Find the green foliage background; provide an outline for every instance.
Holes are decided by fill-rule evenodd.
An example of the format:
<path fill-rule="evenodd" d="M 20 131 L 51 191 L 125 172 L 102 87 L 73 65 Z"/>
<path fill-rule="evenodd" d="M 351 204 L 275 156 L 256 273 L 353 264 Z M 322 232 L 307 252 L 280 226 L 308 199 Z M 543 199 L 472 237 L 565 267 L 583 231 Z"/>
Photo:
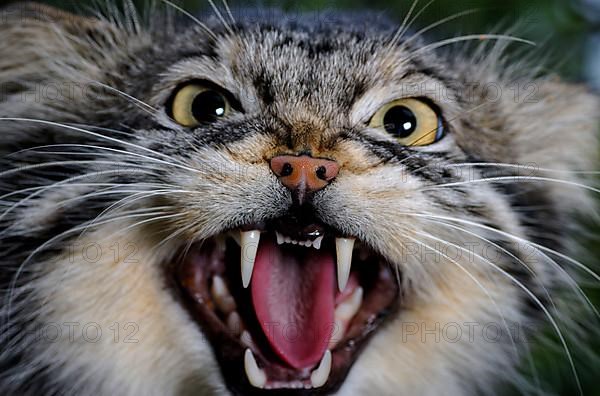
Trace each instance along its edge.
<path fill-rule="evenodd" d="M 570 80 L 579 81 L 587 80 L 590 85 L 600 86 L 600 66 L 586 70 L 585 61 L 600 51 L 600 0 L 569 1 L 565 0 L 435 0 L 420 17 L 415 25 L 422 27 L 448 16 L 471 9 L 475 12 L 444 24 L 431 32 L 434 37 L 443 38 L 459 34 L 484 33 L 496 28 L 506 28 L 518 22 L 521 27 L 518 35 L 544 45 L 544 51 L 551 55 L 550 70 L 558 72 Z M 352 10 L 373 9 L 382 11 L 400 22 L 412 4 L 412 0 L 315 0 L 293 1 L 255 0 L 251 1 L 229 0 L 230 6 L 258 6 L 275 7 L 296 12 L 301 11 L 344 9 Z M 547 389 L 558 395 L 578 395 L 577 388 L 566 357 L 560 348 L 539 345 L 533 351 L 536 370 L 542 383 L 547 385 Z M 582 352 L 575 352 L 575 360 L 585 395 L 600 395 L 600 341 L 596 339 L 588 347 L 588 351 L 595 350 L 597 358 Z M 597 228 L 592 228 L 592 238 L 586 240 L 591 252 L 587 257 L 578 257 L 587 265 L 598 268 L 597 261 L 600 249 L 597 237 L 600 233 Z M 92 5 L 94 1 L 51 0 L 43 2 L 60 6 L 67 9 L 80 9 Z M 208 0 L 174 1 L 188 10 L 210 12 Z M 585 289 L 596 305 L 600 305 L 600 289 L 590 281 L 590 287 Z M 502 393 L 508 395 L 519 394 L 511 388 Z M 595 48 L 589 44 L 594 37 L 598 41 Z M 418 10 L 429 1 L 421 0 Z M 141 5 L 146 1 L 135 1 Z M 96 0 L 99 4 L 105 0 Z"/>

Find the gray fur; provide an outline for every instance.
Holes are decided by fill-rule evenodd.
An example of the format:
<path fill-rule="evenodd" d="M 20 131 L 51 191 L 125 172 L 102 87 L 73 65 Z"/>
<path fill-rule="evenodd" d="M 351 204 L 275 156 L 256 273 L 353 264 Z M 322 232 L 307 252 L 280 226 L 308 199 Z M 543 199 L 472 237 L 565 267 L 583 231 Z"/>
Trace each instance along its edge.
<path fill-rule="evenodd" d="M 4 155 L 1 170 L 0 286 L 3 347 L 0 353 L 0 388 L 11 394 L 228 394 L 207 343 L 165 286 L 161 268 L 181 246 L 248 223 L 277 217 L 289 208 L 292 198 L 269 170 L 265 159 L 277 151 L 306 152 L 336 158 L 343 168 L 337 181 L 315 196 L 314 209 L 322 220 L 370 244 L 400 269 L 406 308 L 371 341 L 338 394 L 424 395 L 490 393 L 490 387 L 505 381 L 521 384 L 517 365 L 528 355 L 518 344 L 518 357 L 509 342 L 420 343 L 402 341 L 402 323 L 508 322 L 537 329 L 548 321 L 542 309 L 512 279 L 521 282 L 548 308 L 551 295 L 562 312 L 554 312 L 566 334 L 577 334 L 569 315 L 585 310 L 566 274 L 577 272 L 574 264 L 537 250 L 525 269 L 524 239 L 570 255 L 573 215 L 595 213 L 588 191 L 572 184 L 589 184 L 582 171 L 594 170 L 599 101 L 583 87 L 564 83 L 554 76 L 518 75 L 503 55 L 504 45 L 484 42 L 474 55 L 430 49 L 421 37 L 403 36 L 392 42 L 398 27 L 377 16 L 287 15 L 266 11 L 241 17 L 230 27 L 215 17 L 204 18 L 202 27 L 182 15 L 170 18 L 157 9 L 144 28 L 132 19 L 110 14 L 100 19 L 71 16 L 35 4 L 6 9 L 0 27 L 0 86 L 4 87 L 0 105 L 0 150 Z M 390 136 L 366 126 L 370 116 L 387 102 L 405 96 L 426 96 L 439 107 L 448 125 L 448 136 L 428 148 L 403 148 Z M 178 84 L 197 79 L 211 81 L 234 94 L 244 111 L 211 126 L 186 130 L 169 119 L 164 108 Z M 90 344 L 64 335 L 56 342 L 39 341 L 34 330 L 46 323 L 98 322 L 104 330 L 114 321 L 141 323 L 140 345 Z M 488 245 L 471 234 L 479 235 L 506 249 L 494 262 L 505 274 L 479 259 L 460 258 L 458 265 L 442 255 L 436 260 L 405 254 L 411 238 L 424 241 L 426 233 L 458 245 L 479 240 L 475 258 L 483 256 Z M 80 259 L 68 260 L 70 247 L 91 242 L 103 244 L 136 242 L 142 261 L 132 266 L 112 266 L 103 259 L 93 266 Z M 510 87 L 530 85 L 536 89 L 531 101 L 515 100 Z M 501 182 L 473 182 L 489 173 L 506 178 Z M 426 216 L 456 217 L 463 222 L 436 223 Z M 492 101 L 483 87 L 497 87 L 504 94 Z M 54 86 L 72 88 L 72 94 L 48 94 Z M 502 163 L 509 166 L 454 166 L 465 163 Z M 143 217 L 144 210 L 160 207 L 161 216 Z M 135 209 L 142 217 L 121 219 L 118 215 Z M 48 161 L 84 161 L 43 166 Z M 35 147 L 57 144 L 71 145 L 49 149 Z M 127 204 L 114 210 L 120 199 Z M 432 188 L 448 182 L 454 186 Z"/>

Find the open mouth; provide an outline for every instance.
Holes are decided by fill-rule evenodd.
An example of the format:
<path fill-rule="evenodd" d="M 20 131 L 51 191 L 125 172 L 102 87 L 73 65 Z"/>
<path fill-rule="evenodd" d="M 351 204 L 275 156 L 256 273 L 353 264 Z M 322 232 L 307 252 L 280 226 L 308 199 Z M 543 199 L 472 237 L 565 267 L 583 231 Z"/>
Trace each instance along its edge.
<path fill-rule="evenodd" d="M 327 394 L 338 389 L 369 338 L 381 327 L 387 317 L 399 308 L 399 288 L 397 276 L 385 260 L 362 242 L 339 233 L 316 220 L 290 215 L 264 224 L 248 226 L 221 234 L 194 246 L 174 271 L 175 279 L 183 295 L 186 307 L 201 327 L 211 344 L 228 387 L 234 394 L 252 395 L 273 394 Z"/>

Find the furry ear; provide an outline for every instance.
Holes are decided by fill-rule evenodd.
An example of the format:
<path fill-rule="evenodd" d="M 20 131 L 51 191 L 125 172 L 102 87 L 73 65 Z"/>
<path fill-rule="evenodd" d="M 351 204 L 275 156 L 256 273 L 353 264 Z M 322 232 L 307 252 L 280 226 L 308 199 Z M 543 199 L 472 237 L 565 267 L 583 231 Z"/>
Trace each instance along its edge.
<path fill-rule="evenodd" d="M 589 187 L 597 187 L 594 175 L 598 168 L 600 121 L 600 98 L 582 85 L 567 83 L 554 76 L 534 78 L 529 70 L 536 71 L 539 67 L 526 63 L 520 65 L 521 69 L 525 68 L 524 77 L 512 78 L 513 69 L 498 70 L 498 66 L 484 63 L 477 67 L 478 62 L 467 62 L 468 68 L 466 74 L 478 82 L 477 89 L 469 92 L 468 99 L 474 109 L 480 106 L 483 111 L 468 112 L 465 117 L 468 121 L 463 130 L 458 129 L 456 133 L 460 145 L 477 158 L 485 161 L 510 164 L 497 170 L 489 168 L 484 177 L 505 176 L 504 180 L 496 184 L 497 188 L 508 192 L 515 206 L 521 207 L 523 222 L 537 235 L 550 236 L 537 241 L 547 243 L 549 239 L 555 247 L 563 244 L 570 231 L 564 227 L 574 223 L 567 218 L 573 214 L 580 214 L 588 218 L 596 212 L 596 202 Z M 484 87 L 493 87 L 489 92 Z"/>
<path fill-rule="evenodd" d="M 124 28 L 111 18 L 77 16 L 45 5 L 27 2 L 16 4 L 0 10 L 0 38 L 0 117 L 25 117 L 64 122 L 81 122 L 85 115 L 93 114 L 92 103 L 101 103 L 109 94 L 101 84 L 114 85 L 118 78 L 117 74 L 124 64 L 132 65 L 132 54 L 136 48 L 151 41 L 141 33 Z M 0 143 L 13 142 L 25 136 L 23 123 L 16 124 L 2 121 L 0 125 Z M 40 126 L 28 125 L 26 129 L 30 138 Z"/>
<path fill-rule="evenodd" d="M 513 131 L 511 146 L 517 163 L 525 165 L 530 171 L 522 176 L 545 177 L 570 181 L 592 187 L 593 179 L 589 172 L 598 170 L 598 137 L 600 129 L 600 98 L 581 85 L 569 84 L 556 79 L 548 79 L 534 81 L 535 92 L 527 103 L 516 104 L 512 105 L 509 128 Z M 593 206 L 589 191 L 583 188 L 556 181 L 543 183 L 545 191 L 560 208 L 590 214 Z M 557 171 L 544 171 L 545 168 Z"/>
<path fill-rule="evenodd" d="M 0 34 L 3 39 L 0 43 L 0 82 L 6 83 L 10 82 L 21 83 L 32 80 L 51 80 L 55 78 L 66 78 L 70 80 L 87 78 L 91 79 L 100 77 L 123 49 L 127 33 L 107 21 L 96 18 L 78 16 L 44 5 L 26 2 L 26 3 L 13 5 L 2 10 L 3 17 L 0 23 Z"/>

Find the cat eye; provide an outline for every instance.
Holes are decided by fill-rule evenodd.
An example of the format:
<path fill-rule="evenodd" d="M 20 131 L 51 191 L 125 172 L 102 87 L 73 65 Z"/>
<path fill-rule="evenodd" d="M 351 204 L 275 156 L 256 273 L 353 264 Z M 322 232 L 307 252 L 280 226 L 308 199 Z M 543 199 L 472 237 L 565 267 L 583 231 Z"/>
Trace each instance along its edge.
<path fill-rule="evenodd" d="M 441 118 L 435 110 L 428 104 L 423 101 L 411 98 L 394 100 L 381 108 L 373 117 L 370 122 L 369 126 L 373 128 L 381 128 L 393 136 L 397 138 L 400 143 L 406 146 L 424 146 L 437 142 L 443 135 L 443 123 Z"/>
<path fill-rule="evenodd" d="M 183 86 L 176 92 L 170 106 L 170 115 L 176 122 L 185 127 L 194 127 L 213 122 L 228 115 L 231 109 L 230 103 L 224 94 L 218 90 L 209 86 L 198 83 L 194 83 Z"/>

